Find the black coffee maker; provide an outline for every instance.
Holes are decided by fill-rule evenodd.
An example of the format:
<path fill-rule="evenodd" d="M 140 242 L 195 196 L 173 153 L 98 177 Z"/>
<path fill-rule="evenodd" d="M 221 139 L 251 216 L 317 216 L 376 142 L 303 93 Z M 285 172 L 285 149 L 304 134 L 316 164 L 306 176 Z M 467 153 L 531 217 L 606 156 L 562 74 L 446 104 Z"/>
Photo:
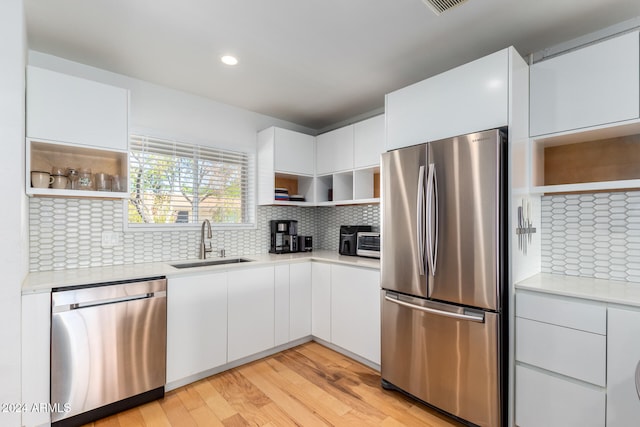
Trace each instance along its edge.
<path fill-rule="evenodd" d="M 339 252 L 342 255 L 348 255 L 357 256 L 357 232 L 368 232 L 372 231 L 372 227 L 369 225 L 364 225 L 346 226 L 344 225 L 340 227 Z"/>
<path fill-rule="evenodd" d="M 298 232 L 297 220 L 270 220 L 271 240 L 270 253 L 283 253 L 298 252 L 298 240 L 297 236 Z"/>

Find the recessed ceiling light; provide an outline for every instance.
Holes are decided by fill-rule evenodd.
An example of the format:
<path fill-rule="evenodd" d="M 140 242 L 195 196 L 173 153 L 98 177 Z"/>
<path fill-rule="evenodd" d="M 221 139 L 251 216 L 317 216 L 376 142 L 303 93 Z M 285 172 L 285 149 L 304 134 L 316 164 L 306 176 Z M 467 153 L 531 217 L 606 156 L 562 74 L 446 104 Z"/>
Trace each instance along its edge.
<path fill-rule="evenodd" d="M 221 57 L 221 60 L 224 64 L 229 65 L 237 65 L 238 61 L 236 57 L 230 55 L 226 55 Z"/>

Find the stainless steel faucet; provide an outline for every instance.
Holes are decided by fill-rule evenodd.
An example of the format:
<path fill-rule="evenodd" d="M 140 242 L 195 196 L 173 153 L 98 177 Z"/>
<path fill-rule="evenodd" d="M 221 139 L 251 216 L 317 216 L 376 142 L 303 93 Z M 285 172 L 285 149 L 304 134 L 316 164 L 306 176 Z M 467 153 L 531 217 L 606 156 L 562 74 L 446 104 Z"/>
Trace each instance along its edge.
<path fill-rule="evenodd" d="M 200 259 L 206 259 L 206 254 L 213 251 L 212 250 L 211 242 L 209 242 L 209 246 L 207 249 L 205 242 L 205 225 L 207 229 L 207 238 L 212 240 L 212 231 L 210 221 L 207 219 L 205 219 L 202 224 L 201 233 L 200 255 Z"/>

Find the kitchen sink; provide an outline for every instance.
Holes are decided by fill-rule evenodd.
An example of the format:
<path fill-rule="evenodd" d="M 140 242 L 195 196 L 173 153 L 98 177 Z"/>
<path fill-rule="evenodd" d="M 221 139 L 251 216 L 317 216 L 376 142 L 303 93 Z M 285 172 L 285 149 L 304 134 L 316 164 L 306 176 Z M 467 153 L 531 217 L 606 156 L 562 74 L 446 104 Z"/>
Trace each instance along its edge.
<path fill-rule="evenodd" d="M 219 259 L 203 261 L 189 263 L 175 264 L 171 264 L 172 267 L 180 269 L 201 267 L 208 266 L 213 266 L 220 265 L 242 263 L 247 262 L 251 262 L 254 260 L 243 258 L 226 258 L 224 259 Z"/>

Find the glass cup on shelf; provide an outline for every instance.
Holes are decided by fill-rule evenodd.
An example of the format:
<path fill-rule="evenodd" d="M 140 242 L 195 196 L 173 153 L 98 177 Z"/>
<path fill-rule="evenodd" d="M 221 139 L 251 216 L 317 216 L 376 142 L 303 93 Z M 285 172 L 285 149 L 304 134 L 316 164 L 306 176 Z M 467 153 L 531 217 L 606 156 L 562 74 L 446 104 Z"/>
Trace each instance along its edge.
<path fill-rule="evenodd" d="M 112 189 L 112 183 L 111 176 L 108 174 L 104 173 L 100 172 L 102 173 L 96 173 L 95 176 L 95 189 L 98 191 L 111 191 Z"/>
<path fill-rule="evenodd" d="M 77 188 L 80 190 L 90 191 L 94 189 L 92 172 L 90 168 L 83 168 L 79 170 L 78 177 L 78 183 Z"/>
<path fill-rule="evenodd" d="M 67 175 L 69 182 L 69 188 L 73 190 L 76 190 L 78 186 L 78 180 L 79 174 L 77 169 L 73 168 L 68 168 L 67 171 Z"/>

